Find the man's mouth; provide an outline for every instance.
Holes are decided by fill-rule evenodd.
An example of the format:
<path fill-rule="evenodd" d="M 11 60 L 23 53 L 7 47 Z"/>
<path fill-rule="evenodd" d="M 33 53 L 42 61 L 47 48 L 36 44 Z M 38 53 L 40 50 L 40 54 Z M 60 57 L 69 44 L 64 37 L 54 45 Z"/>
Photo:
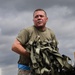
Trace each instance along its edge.
<path fill-rule="evenodd" d="M 38 20 L 37 23 L 42 23 L 42 20 Z"/>

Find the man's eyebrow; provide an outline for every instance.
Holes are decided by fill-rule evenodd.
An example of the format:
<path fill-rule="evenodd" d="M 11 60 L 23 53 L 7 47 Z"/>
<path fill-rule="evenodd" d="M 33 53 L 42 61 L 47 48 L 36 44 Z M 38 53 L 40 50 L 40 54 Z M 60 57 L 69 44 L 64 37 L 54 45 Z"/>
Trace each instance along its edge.
<path fill-rule="evenodd" d="M 34 15 L 37 16 L 44 16 L 42 15 Z"/>

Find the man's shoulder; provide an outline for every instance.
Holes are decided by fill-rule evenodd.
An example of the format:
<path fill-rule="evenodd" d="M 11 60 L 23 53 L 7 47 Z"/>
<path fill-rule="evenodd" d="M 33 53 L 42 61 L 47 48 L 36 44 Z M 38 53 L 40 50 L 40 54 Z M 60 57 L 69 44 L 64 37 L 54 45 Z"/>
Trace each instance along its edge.
<path fill-rule="evenodd" d="M 47 30 L 51 32 L 54 32 L 52 29 L 47 27 Z"/>
<path fill-rule="evenodd" d="M 53 36 L 55 35 L 54 31 L 50 28 L 47 27 L 47 31 Z"/>
<path fill-rule="evenodd" d="M 32 33 L 34 30 L 34 26 L 29 26 L 31 27 L 27 27 L 26 30 L 27 31 L 30 33 Z"/>
<path fill-rule="evenodd" d="M 31 27 L 23 28 L 22 31 L 26 31 L 29 32 L 34 30 L 34 26 L 29 26 Z"/>
<path fill-rule="evenodd" d="M 34 28 L 34 26 L 29 26 L 31 27 L 27 27 L 26 30 L 33 30 Z"/>

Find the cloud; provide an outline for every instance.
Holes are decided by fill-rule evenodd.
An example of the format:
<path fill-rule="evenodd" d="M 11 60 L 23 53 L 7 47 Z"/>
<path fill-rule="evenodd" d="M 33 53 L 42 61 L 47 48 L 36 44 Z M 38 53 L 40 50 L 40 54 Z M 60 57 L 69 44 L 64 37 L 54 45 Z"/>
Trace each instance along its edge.
<path fill-rule="evenodd" d="M 18 14 L 14 15 L 16 14 L 7 15 L 7 14 L 3 17 L 1 17 L 0 23 L 2 30 L 2 34 L 7 35 L 8 33 L 8 35 L 12 35 L 18 33 L 16 32 L 20 30 L 18 29 L 25 27 L 26 26 L 28 21 L 32 21 L 30 20 L 31 14 L 28 12 L 23 12 Z M 28 16 L 29 16 L 29 17 L 28 18 Z M 11 33 L 12 33 L 13 34 L 11 34 Z"/>
<path fill-rule="evenodd" d="M 35 10 L 36 8 L 45 8 L 45 9 L 50 8 L 51 6 L 60 5 L 60 6 L 67 6 L 72 8 L 74 8 L 75 5 L 75 1 L 74 0 L 66 0 L 66 1 L 64 0 L 62 1 L 62 0 L 41 0 L 39 1 L 39 0 L 36 1 L 35 0 L 14 0 L 12 1 L 12 0 L 9 1 L 9 0 L 6 1 L 6 0 L 0 0 L 0 8 L 3 9 L 4 12 L 6 11 L 8 12 L 8 11 L 11 12 L 11 11 L 18 11 L 21 12 L 25 10 L 25 11 L 32 11 L 32 10 Z M 10 11 L 9 10 L 10 10 Z"/>
<path fill-rule="evenodd" d="M 0 36 L 1 34 L 1 27 L 0 29 Z"/>
<path fill-rule="evenodd" d="M 11 75 L 15 75 L 16 74 L 17 75 L 18 69 L 17 68 L 17 64 L 13 65 L 9 65 L 6 67 L 2 69 L 2 75 L 9 75 L 11 72 Z"/>

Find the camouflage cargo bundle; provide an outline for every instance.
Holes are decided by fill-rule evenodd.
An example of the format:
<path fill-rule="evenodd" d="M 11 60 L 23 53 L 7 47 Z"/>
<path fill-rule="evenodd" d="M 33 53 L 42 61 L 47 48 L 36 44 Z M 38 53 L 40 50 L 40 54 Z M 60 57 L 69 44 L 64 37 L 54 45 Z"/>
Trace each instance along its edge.
<path fill-rule="evenodd" d="M 41 40 L 36 38 L 36 40 L 32 41 L 29 42 L 28 49 L 31 53 L 30 55 L 31 61 L 30 66 L 32 70 L 32 75 L 66 75 L 67 71 L 69 71 L 69 73 L 72 69 L 73 68 L 71 64 L 68 63 L 68 60 L 72 60 L 70 58 L 64 55 L 62 55 L 57 51 L 56 51 L 52 41 L 46 40 L 42 42 L 43 41 L 39 41 Z"/>

